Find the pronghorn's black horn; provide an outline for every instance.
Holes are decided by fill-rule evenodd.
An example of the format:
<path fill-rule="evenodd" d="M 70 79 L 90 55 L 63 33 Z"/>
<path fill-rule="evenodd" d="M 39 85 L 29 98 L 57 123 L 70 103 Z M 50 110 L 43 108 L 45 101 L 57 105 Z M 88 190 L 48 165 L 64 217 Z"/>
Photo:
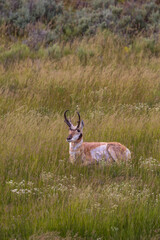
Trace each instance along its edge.
<path fill-rule="evenodd" d="M 70 127 L 71 127 L 71 123 L 69 121 L 66 116 L 66 113 L 70 110 L 66 110 L 64 113 L 64 120 L 65 118 L 64 122 Z"/>
<path fill-rule="evenodd" d="M 80 125 L 80 115 L 78 111 L 77 112 L 79 118 L 77 128 L 78 129 Z"/>

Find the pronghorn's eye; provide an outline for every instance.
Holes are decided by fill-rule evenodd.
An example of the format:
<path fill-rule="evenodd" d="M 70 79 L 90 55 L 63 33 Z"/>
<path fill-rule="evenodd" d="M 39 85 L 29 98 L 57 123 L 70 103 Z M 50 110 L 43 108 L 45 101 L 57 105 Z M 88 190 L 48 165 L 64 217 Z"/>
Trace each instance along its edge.
<path fill-rule="evenodd" d="M 79 131 L 81 130 L 77 129 L 78 132 L 81 132 Z"/>

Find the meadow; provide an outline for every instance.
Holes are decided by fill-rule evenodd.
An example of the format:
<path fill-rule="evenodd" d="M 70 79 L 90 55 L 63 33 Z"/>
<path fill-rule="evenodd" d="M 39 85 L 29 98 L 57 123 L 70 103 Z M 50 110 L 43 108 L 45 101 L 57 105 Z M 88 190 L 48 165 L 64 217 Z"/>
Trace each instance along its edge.
<path fill-rule="evenodd" d="M 160 42 L 154 43 L 140 37 L 128 46 L 124 40 L 106 31 L 105 33 L 99 32 L 93 37 L 87 37 L 66 43 L 61 42 L 47 48 L 41 48 L 35 51 L 18 41 L 14 42 L 7 40 L 3 35 L 0 40 L 0 191 L 0 240 L 6 240 L 62 240 L 83 239 L 100 240 L 115 240 L 126 239 L 135 240 L 160 239 L 160 66 Z M 132 160 L 126 165 L 125 163 L 108 165 L 103 164 L 84 167 L 77 165 L 71 165 L 68 161 L 69 154 L 66 139 L 68 135 L 68 128 L 65 124 L 63 114 L 66 109 L 70 109 L 73 123 L 77 121 L 75 111 L 79 111 L 84 122 L 84 141 L 118 141 L 127 146 L 132 152 Z"/>

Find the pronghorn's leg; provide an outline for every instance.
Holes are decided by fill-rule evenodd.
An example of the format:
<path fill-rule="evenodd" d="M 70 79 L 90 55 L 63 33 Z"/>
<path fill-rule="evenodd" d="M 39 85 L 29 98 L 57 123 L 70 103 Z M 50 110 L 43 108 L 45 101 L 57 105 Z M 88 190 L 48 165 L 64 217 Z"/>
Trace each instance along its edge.
<path fill-rule="evenodd" d="M 86 166 L 91 165 L 91 163 L 87 161 L 86 161 L 82 163 L 81 162 L 81 166 Z"/>
<path fill-rule="evenodd" d="M 111 147 L 108 147 L 108 152 L 111 157 L 113 160 L 113 161 L 118 162 L 118 159 L 113 146 L 109 146 Z"/>
<path fill-rule="evenodd" d="M 97 163 L 96 160 L 91 157 L 89 153 L 88 155 L 84 155 L 82 159 L 83 159 L 82 162 L 82 164 L 80 165 L 85 166 L 89 166 L 89 165 Z"/>

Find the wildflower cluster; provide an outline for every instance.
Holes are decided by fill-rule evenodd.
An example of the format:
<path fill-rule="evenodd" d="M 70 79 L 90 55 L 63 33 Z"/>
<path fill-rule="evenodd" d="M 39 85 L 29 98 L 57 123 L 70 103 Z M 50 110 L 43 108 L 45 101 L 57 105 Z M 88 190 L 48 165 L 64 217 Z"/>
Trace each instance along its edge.
<path fill-rule="evenodd" d="M 156 159 L 152 157 L 146 158 L 145 158 L 141 156 L 139 160 L 140 166 L 140 168 L 144 168 L 149 171 L 151 170 L 152 171 L 158 169 L 156 170 L 160 169 L 160 161 L 159 161 Z"/>
<path fill-rule="evenodd" d="M 10 187 L 10 191 L 15 194 L 20 195 L 31 195 L 42 194 L 41 190 L 40 189 L 35 187 L 33 182 L 29 181 L 30 182 L 25 182 L 27 181 L 23 180 L 20 182 L 16 182 L 12 180 L 10 180 L 5 183 Z"/>
<path fill-rule="evenodd" d="M 76 187 L 74 181 L 75 183 L 75 179 L 71 174 L 68 179 L 66 176 L 61 176 L 61 177 L 53 175 L 51 172 L 42 172 L 41 177 L 43 183 L 41 187 L 36 187 L 34 183 L 30 181 L 28 182 L 24 180 L 20 181 L 22 182 L 18 182 L 11 180 L 6 182 L 6 183 L 9 187 L 11 192 L 17 195 L 37 195 L 40 197 L 44 196 L 42 195 L 52 196 L 57 193 L 72 192 Z"/>
<path fill-rule="evenodd" d="M 150 106 L 146 103 L 138 103 L 134 104 L 120 104 L 118 107 L 119 110 L 122 111 L 126 111 L 141 113 L 149 113 L 160 112 L 160 104 L 156 104 L 152 106 Z"/>

